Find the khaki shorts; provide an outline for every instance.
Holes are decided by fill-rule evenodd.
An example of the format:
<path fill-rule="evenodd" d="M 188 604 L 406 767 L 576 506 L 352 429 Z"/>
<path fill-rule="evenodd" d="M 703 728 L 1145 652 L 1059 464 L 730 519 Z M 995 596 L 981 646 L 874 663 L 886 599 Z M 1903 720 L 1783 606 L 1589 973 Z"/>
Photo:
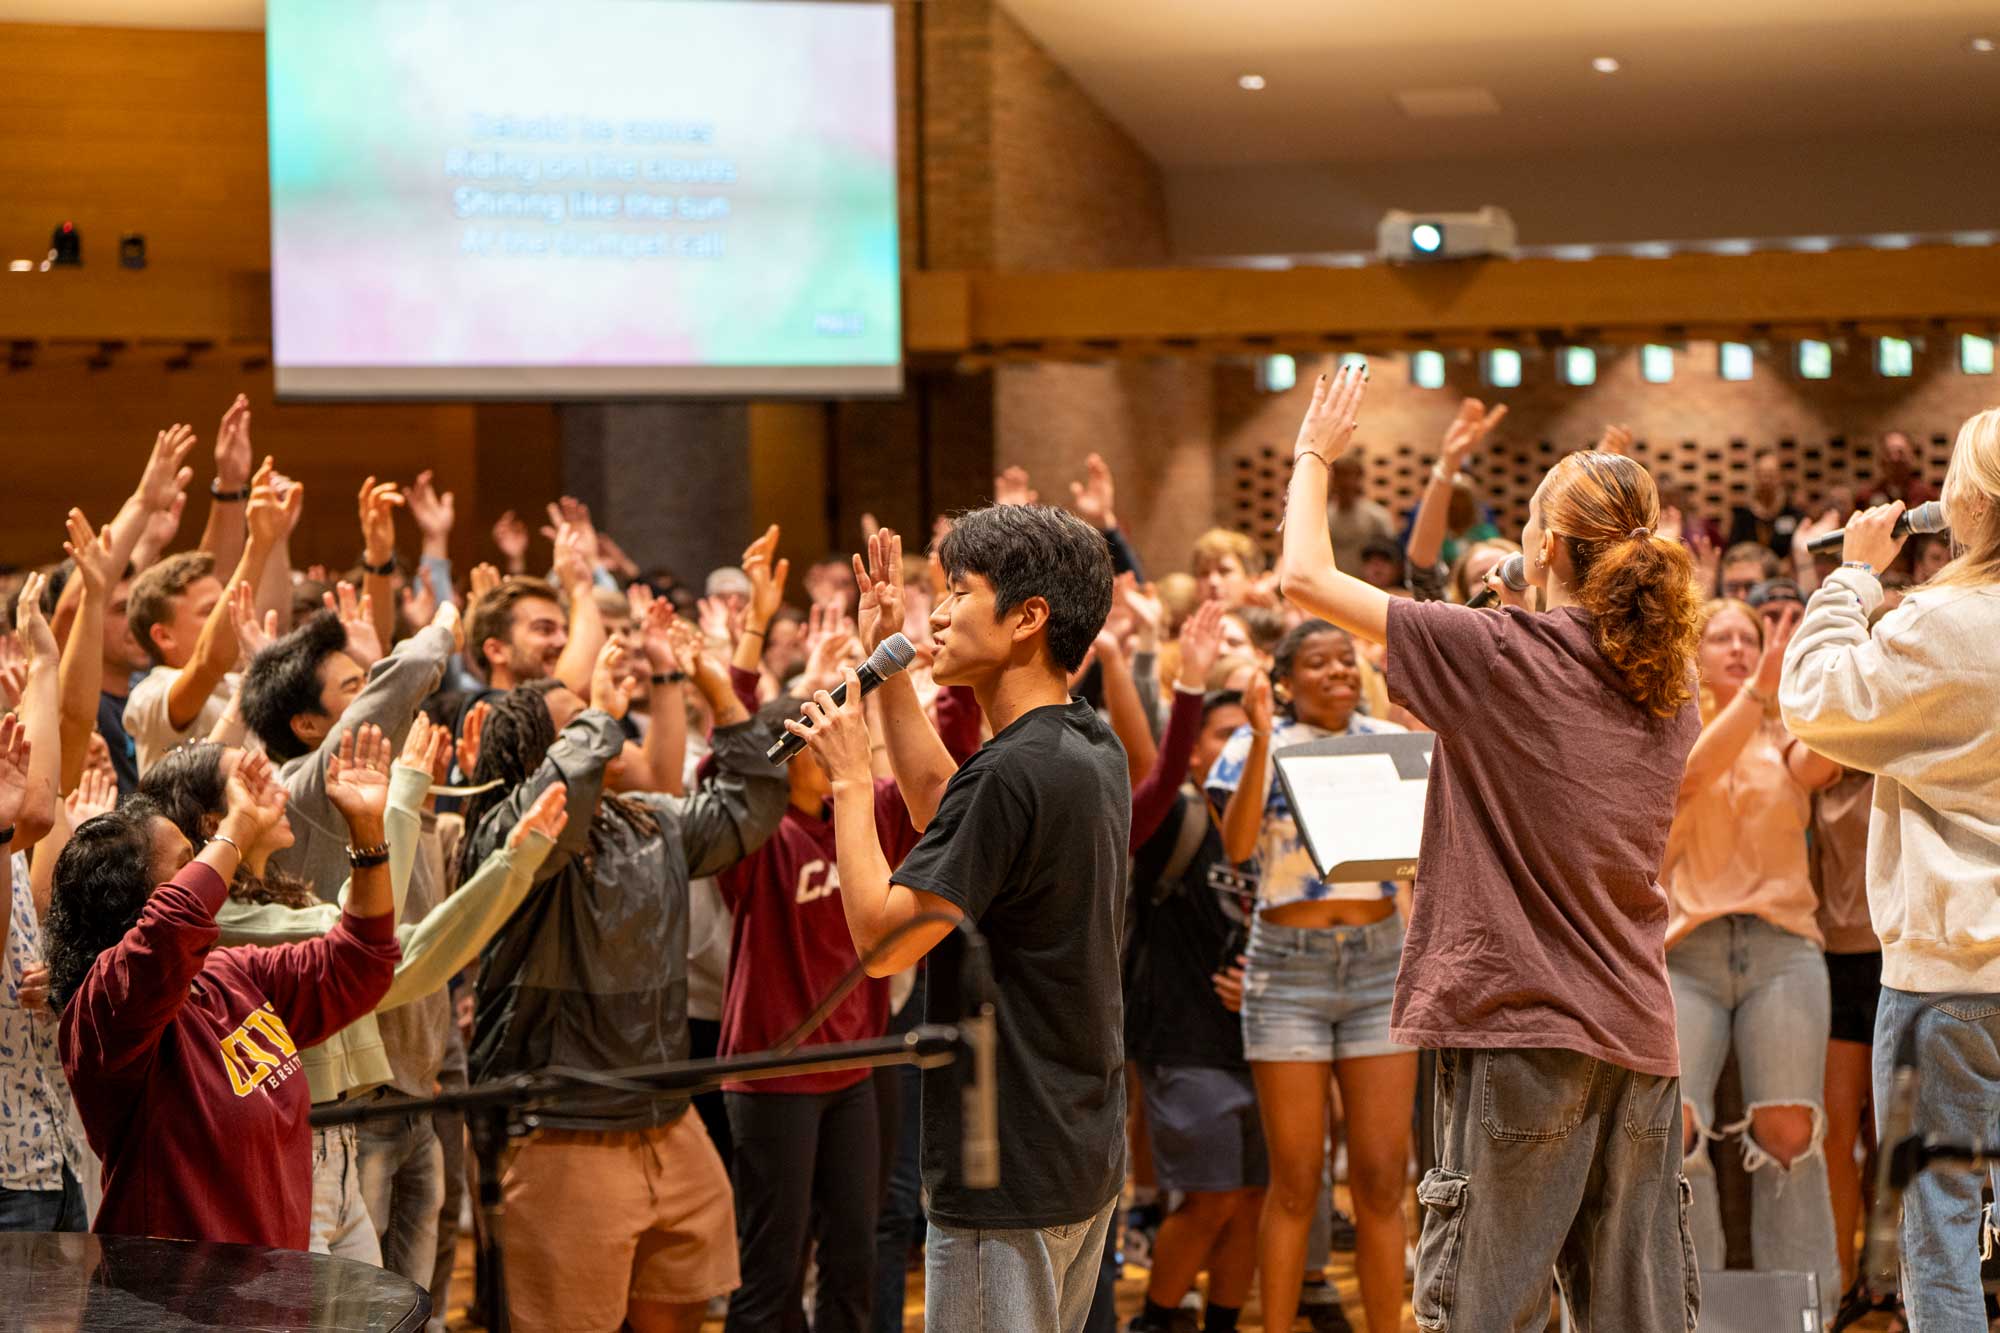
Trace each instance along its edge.
<path fill-rule="evenodd" d="M 540 1131 L 516 1148 L 503 1174 L 505 1271 L 512 1326 L 532 1330 L 616 1330 L 624 1323 L 629 1302 L 696 1303 L 733 1291 L 739 1284 L 733 1200 L 729 1179 L 699 1117 L 689 1112 L 656 1129 L 627 1132 Z"/>

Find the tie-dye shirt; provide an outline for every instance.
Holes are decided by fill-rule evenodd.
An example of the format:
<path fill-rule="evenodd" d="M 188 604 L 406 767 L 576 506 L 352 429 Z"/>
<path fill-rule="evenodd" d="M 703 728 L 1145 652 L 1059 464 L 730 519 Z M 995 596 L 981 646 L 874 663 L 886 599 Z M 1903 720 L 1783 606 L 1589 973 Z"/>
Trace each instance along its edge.
<path fill-rule="evenodd" d="M 16 853 L 11 866 L 12 913 L 4 963 L 0 965 L 0 1188 L 28 1191 L 60 1190 L 69 1141 L 70 1100 L 56 1048 L 56 1022 L 52 1012 L 31 1013 L 20 1008 L 19 993 L 24 971 L 43 962 L 42 935 L 31 892 L 28 855 Z"/>
<path fill-rule="evenodd" d="M 1258 905 L 1261 910 L 1302 902 L 1333 899 L 1370 900 L 1393 897 L 1397 887 L 1390 881 L 1372 881 L 1329 883 L 1320 878 L 1276 775 L 1274 762 L 1267 759 L 1265 812 L 1253 865 L 1259 882 Z M 1273 756 L 1291 747 L 1345 735 L 1362 735 L 1404 732 L 1404 727 L 1357 713 L 1351 716 L 1346 732 L 1336 733 L 1286 717 L 1275 720 L 1269 750 Z M 1218 808 L 1226 808 L 1228 799 L 1241 783 L 1252 742 L 1251 728 L 1243 726 L 1232 735 L 1209 774 L 1206 785 Z"/>

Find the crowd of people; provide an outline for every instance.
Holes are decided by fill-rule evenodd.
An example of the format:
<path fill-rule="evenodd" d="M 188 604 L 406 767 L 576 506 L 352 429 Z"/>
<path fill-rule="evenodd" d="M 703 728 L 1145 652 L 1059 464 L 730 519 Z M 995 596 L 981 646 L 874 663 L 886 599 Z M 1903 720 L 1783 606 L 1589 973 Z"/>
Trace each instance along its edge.
<path fill-rule="evenodd" d="M 1558 1285 L 1582 1328 L 1694 1328 L 1699 1270 L 1727 1262 L 1723 1169 L 1746 1177 L 1751 1264 L 1816 1274 L 1833 1328 L 1893 1305 L 1856 1256 L 1890 1032 L 1937 1012 L 1949 1050 L 1928 1090 L 1963 1137 L 1991 1136 L 2000 1099 L 1993 709 L 1953 702 L 1970 658 L 1990 677 L 2000 571 L 2000 409 L 1966 423 L 1942 491 L 1956 537 L 1891 538 L 1895 513 L 1937 497 L 1906 435 L 1883 436 L 1874 475 L 1803 498 L 1768 454 L 1732 513 L 1699 513 L 1689 487 L 1640 467 L 1623 426 L 1551 469 L 1513 542 L 1468 480 L 1507 409 L 1465 400 L 1409 515 L 1370 500 L 1356 426 L 1367 377 L 1347 370 L 1316 387 L 1281 534 L 1208 531 L 1182 571 L 1145 570 L 1117 515 L 1114 475 L 1092 455 L 1058 507 L 1010 467 L 987 508 L 937 519 L 921 555 L 880 526 L 794 576 L 775 526 L 699 582 L 640 567 L 569 497 L 549 504 L 543 577 L 528 523 L 509 512 L 491 530 L 494 562 L 453 568 L 454 500 L 426 473 L 359 489 L 354 568 L 300 567 L 289 550 L 307 489 L 255 451 L 244 397 L 221 416 L 199 540 L 180 540 L 199 442 L 184 424 L 161 431 L 117 514 L 49 516 L 68 558 L 11 578 L 0 650 L 0 929 L 0 1228 L 157 1236 L 311 1250 L 380 1265 L 427 1289 L 442 1329 L 474 1163 L 459 1113 L 426 1111 L 314 1129 L 313 1108 L 434 1093 L 553 1067 L 585 1078 L 691 1059 L 868 1039 L 993 1008 L 999 1185 L 968 1179 L 960 1071 L 848 1068 L 731 1082 L 696 1097 L 606 1087 L 547 1107 L 505 1157 L 505 1289 L 458 1294 L 529 1329 L 900 1330 L 912 1249 L 922 1245 L 930 1328 L 1113 1329 L 1112 1280 L 1126 1263 L 1149 1270 L 1133 1333 L 1230 1333 L 1255 1287 L 1266 1329 L 1351 1327 L 1328 1272 L 1350 1250 L 1368 1329 L 1400 1328 L 1407 1297 L 1423 1328 L 1539 1328 Z M 1418 880 L 1328 882 L 1277 779 L 1274 754 L 1331 736 L 1437 734 Z M 1979 1181 L 1938 1176 L 1909 1191 L 1904 1302 L 1918 1331 L 1981 1327 Z M 900 633 L 916 660 L 863 699 L 856 667 Z M 781 768 L 765 752 L 792 732 L 805 753 Z M 1847 524 L 1845 553 L 1807 546 Z"/>

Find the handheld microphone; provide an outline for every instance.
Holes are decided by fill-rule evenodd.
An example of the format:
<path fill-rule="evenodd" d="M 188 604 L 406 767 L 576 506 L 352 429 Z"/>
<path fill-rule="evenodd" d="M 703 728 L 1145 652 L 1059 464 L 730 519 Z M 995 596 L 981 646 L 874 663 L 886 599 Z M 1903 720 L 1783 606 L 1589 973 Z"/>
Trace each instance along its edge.
<path fill-rule="evenodd" d="M 973 1189 L 994 1189 L 1001 1183 L 998 1138 L 995 1009 L 990 960 L 985 940 L 974 930 L 965 930 L 961 975 L 962 1016 L 957 1027 L 969 1054 L 970 1077 L 961 1083 L 961 1175 L 964 1186 Z"/>
<path fill-rule="evenodd" d="M 1498 573 L 1503 583 L 1510 589 L 1516 592 L 1524 591 L 1527 587 L 1524 558 L 1519 552 L 1507 556 L 1498 567 Z M 1467 605 L 1476 609 L 1492 605 L 1499 595 L 1489 586 L 1484 586 L 1468 600 Z"/>
<path fill-rule="evenodd" d="M 864 698 L 886 680 L 906 670 L 915 658 L 915 648 L 904 634 L 898 633 L 884 641 L 856 671 Z M 788 731 L 767 752 L 767 758 L 774 766 L 787 764 L 805 749 L 806 742 L 803 737 Z M 847 684 L 843 681 L 830 692 L 836 707 L 846 702 Z"/>
<path fill-rule="evenodd" d="M 1902 538 L 1912 534 L 1934 534 L 1949 531 L 1941 501 L 1931 501 L 1906 511 L 1898 517 L 1892 531 L 1893 537 Z M 1839 549 L 1847 533 L 1844 527 L 1810 540 L 1807 544 L 1807 551 L 1815 554 Z"/>
<path fill-rule="evenodd" d="M 1915 1040 L 1917 1023 L 1912 1022 L 1899 1039 L 1879 1142 L 1874 1203 L 1867 1220 L 1862 1275 L 1876 1293 L 1899 1290 L 1901 1250 L 1900 1241 L 1904 1191 L 1921 1164 L 1922 1146 L 1914 1130 L 1919 1087 Z"/>

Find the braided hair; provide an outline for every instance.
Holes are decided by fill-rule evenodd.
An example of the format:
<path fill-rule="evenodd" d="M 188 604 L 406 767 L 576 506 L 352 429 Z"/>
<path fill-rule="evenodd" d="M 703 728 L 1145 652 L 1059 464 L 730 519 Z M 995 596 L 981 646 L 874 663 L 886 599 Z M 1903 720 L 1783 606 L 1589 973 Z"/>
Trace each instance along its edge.
<path fill-rule="evenodd" d="M 491 814 L 503 805 L 511 792 L 535 774 L 557 736 L 546 696 L 563 685 L 556 679 L 534 681 L 489 701 L 489 711 L 481 736 L 479 760 L 469 779 L 474 787 L 497 781 L 500 785 L 468 799 L 464 814 L 466 832 L 460 847 L 460 882 L 475 874 L 480 860 L 478 830 Z M 642 840 L 661 835 L 661 829 L 653 814 L 638 803 L 608 792 L 601 797 L 601 811 L 617 820 Z M 606 826 L 602 819 L 591 818 L 585 868 L 593 869 Z"/>

